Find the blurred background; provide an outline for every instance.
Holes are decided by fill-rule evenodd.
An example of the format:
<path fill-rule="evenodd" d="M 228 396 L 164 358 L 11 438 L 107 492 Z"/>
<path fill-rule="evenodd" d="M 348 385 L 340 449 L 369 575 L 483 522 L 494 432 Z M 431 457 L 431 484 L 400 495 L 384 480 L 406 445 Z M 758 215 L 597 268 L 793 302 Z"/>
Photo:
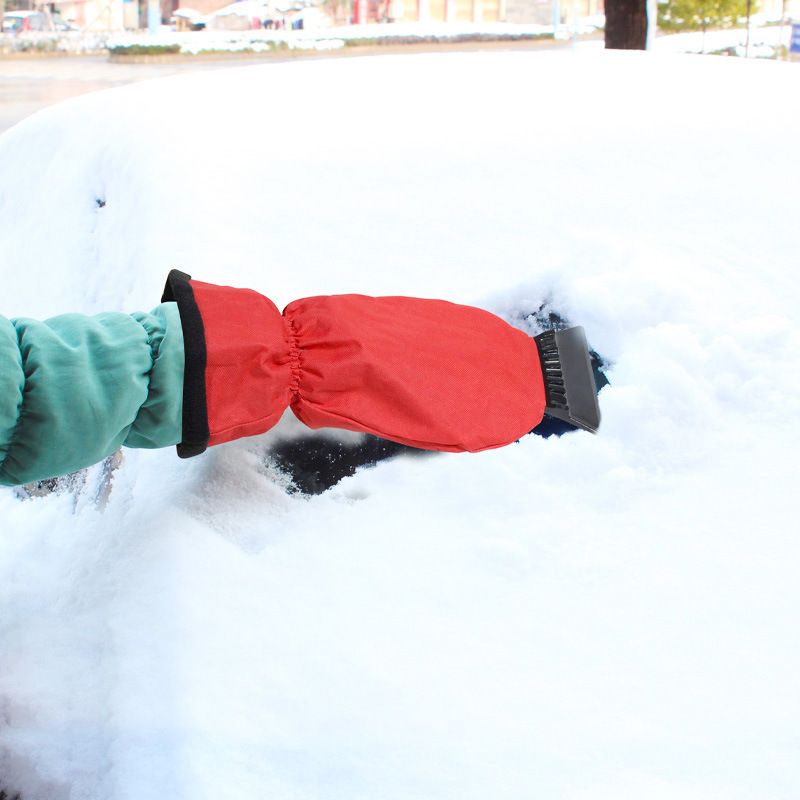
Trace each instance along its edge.
<path fill-rule="evenodd" d="M 232 3 L 219 0 L 0 0 L 0 132 L 42 107 L 75 94 L 176 73 L 265 61 L 313 57 L 476 49 L 548 49 L 556 47 L 643 49 L 777 60 L 800 59 L 800 0 L 242 0 Z"/>

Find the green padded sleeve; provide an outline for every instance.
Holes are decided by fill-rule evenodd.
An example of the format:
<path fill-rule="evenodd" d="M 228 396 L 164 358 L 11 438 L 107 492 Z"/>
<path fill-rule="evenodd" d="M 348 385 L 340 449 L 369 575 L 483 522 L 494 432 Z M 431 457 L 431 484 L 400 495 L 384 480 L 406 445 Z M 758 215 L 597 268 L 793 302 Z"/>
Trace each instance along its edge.
<path fill-rule="evenodd" d="M 22 403 L 25 379 L 15 326 L 8 320 L 0 316 L 0 465 L 5 460 L 10 443 L 15 430 Z"/>
<path fill-rule="evenodd" d="M 153 448 L 174 445 L 182 439 L 183 338 L 177 305 L 165 302 L 148 314 L 105 313 L 92 317 L 75 314 L 62 315 L 42 322 L 29 319 L 0 320 L 0 485 L 14 485 L 66 474 L 104 459 L 122 445 Z"/>

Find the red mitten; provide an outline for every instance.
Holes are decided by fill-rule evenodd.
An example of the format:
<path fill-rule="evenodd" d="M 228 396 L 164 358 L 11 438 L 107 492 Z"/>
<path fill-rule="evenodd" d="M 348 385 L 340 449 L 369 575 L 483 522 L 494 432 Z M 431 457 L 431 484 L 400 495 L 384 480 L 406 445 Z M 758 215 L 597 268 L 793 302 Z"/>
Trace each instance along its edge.
<path fill-rule="evenodd" d="M 183 441 L 177 450 L 184 457 L 202 452 L 207 446 L 267 431 L 276 423 L 288 405 L 309 428 L 334 427 L 369 433 L 419 448 L 448 451 L 476 451 L 502 446 L 521 438 L 541 421 L 545 407 L 545 391 L 536 341 L 487 311 L 438 300 L 350 295 L 312 297 L 291 302 L 282 315 L 270 300 L 254 291 L 203 283 L 173 269 L 163 299 L 177 301 L 182 319 L 186 360 L 184 380 Z"/>

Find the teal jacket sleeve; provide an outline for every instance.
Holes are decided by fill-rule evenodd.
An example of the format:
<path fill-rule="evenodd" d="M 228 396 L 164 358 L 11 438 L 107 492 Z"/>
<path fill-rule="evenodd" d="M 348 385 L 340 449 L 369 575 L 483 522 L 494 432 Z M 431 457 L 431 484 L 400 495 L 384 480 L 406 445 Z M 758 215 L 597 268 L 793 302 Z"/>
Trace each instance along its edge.
<path fill-rule="evenodd" d="M 0 318 L 0 485 L 15 485 L 66 474 L 100 461 L 121 447 L 158 448 L 181 442 L 184 359 L 183 335 L 177 305 L 171 302 L 162 304 L 149 313 L 106 313 L 91 317 L 71 313 L 43 321 Z"/>

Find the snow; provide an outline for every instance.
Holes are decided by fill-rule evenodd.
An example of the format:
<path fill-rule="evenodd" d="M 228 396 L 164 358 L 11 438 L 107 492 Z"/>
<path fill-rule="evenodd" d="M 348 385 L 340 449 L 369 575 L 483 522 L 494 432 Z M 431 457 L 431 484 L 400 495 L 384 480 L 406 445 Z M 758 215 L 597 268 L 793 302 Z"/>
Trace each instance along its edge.
<path fill-rule="evenodd" d="M 176 9 L 173 13 L 173 17 L 180 18 L 184 18 L 190 20 L 194 20 L 202 18 L 203 15 L 198 11 L 192 8 L 185 7 L 187 8 L 180 8 Z"/>
<path fill-rule="evenodd" d="M 268 4 L 260 0 L 240 0 L 237 2 L 233 3 L 218 10 L 209 16 L 220 16 L 235 15 L 252 16 L 260 18 L 266 13 Z"/>
<path fill-rule="evenodd" d="M 181 32 L 166 30 L 156 36 L 143 33 L 129 33 L 115 37 L 107 43 L 110 48 L 118 49 L 140 45 L 179 45 L 182 53 L 254 51 L 263 52 L 275 47 L 305 50 L 326 50 L 341 47 L 347 42 L 354 44 L 374 43 L 454 42 L 459 41 L 542 39 L 553 38 L 553 26 L 493 22 L 483 23 L 407 23 L 346 25 L 336 26 L 330 24 L 319 9 L 306 8 L 300 13 L 306 20 L 306 29 L 300 30 L 287 29 L 221 30 L 214 27 L 212 18 L 239 14 L 260 19 L 270 16 L 261 2 L 240 0 L 205 18 L 210 26 L 203 31 Z M 591 33 L 596 29 L 588 24 L 581 24 L 579 33 Z M 567 38 L 571 33 L 565 26 L 559 34 L 559 38 Z"/>
<path fill-rule="evenodd" d="M 84 489 L 23 501 L 8 489 L 0 497 L 0 776 L 27 800 L 477 799 L 664 800 L 794 800 L 800 791 L 797 489 L 800 403 L 796 203 L 799 70 L 792 64 L 581 50 L 372 57 L 274 64 L 171 78 L 78 97 L 34 116 L 0 136 L 0 313 L 10 316 L 148 309 L 157 303 L 167 271 L 176 265 L 200 279 L 257 288 L 282 305 L 299 296 L 337 292 L 412 294 L 475 303 L 517 320 L 546 300 L 586 328 L 592 344 L 610 363 L 601 433 L 526 439 L 501 451 L 386 461 L 311 499 L 286 492 L 286 481 L 263 457 L 276 433 L 219 447 L 187 463 L 171 451 L 126 451 L 104 511 L 90 500 L 98 468 L 86 475 Z"/>
<path fill-rule="evenodd" d="M 660 36 L 655 39 L 654 47 L 657 53 L 708 53 L 729 48 L 736 49 L 736 55 L 745 56 L 747 33 L 747 28 L 726 29 L 710 30 L 706 32 L 694 32 L 671 34 Z M 773 25 L 751 27 L 749 55 L 754 58 L 774 58 L 776 51 L 781 45 L 788 48 L 791 30 L 791 25 Z"/>

